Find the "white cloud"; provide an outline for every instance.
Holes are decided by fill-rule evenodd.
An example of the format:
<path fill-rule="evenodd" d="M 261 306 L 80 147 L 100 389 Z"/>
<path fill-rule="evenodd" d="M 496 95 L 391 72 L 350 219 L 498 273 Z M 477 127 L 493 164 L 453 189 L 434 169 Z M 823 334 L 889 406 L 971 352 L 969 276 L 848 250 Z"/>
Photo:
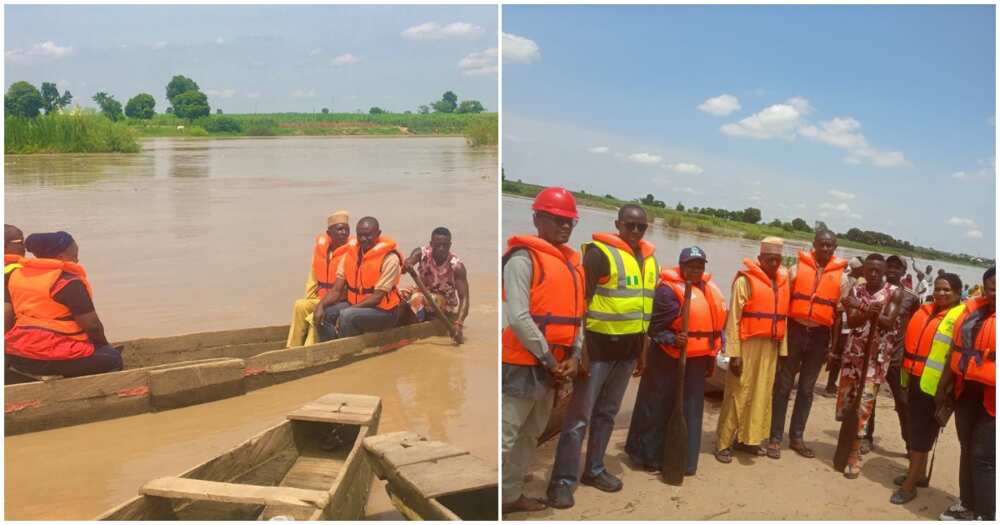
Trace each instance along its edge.
<path fill-rule="evenodd" d="M 951 174 L 951 177 L 957 180 L 966 180 L 968 179 L 968 175 L 963 171 L 959 171 Z"/>
<path fill-rule="evenodd" d="M 401 37 L 412 40 L 434 40 L 452 38 L 477 38 L 485 32 L 482 27 L 472 24 L 464 22 L 455 22 L 442 26 L 435 22 L 426 22 L 426 23 L 408 28 L 401 33 Z"/>
<path fill-rule="evenodd" d="M 470 76 L 496 74 L 498 71 L 498 51 L 496 47 L 479 52 L 471 53 L 459 61 L 458 65 L 464 75 Z"/>
<path fill-rule="evenodd" d="M 694 194 L 698 194 L 702 193 L 693 188 L 689 187 L 677 187 L 673 189 L 676 190 L 674 191 L 686 193 L 694 195 Z"/>
<path fill-rule="evenodd" d="M 796 109 L 801 115 L 806 115 L 812 113 L 813 109 L 811 105 L 808 100 L 803 97 L 799 96 L 795 96 L 787 100 L 786 104 L 790 105 Z"/>
<path fill-rule="evenodd" d="M 974 230 L 970 230 L 964 235 L 968 238 L 975 239 L 979 239 L 983 238 L 983 232 L 977 229 L 972 229 Z"/>
<path fill-rule="evenodd" d="M 789 103 L 775 104 L 737 122 L 723 125 L 721 129 L 723 133 L 733 136 L 761 139 L 783 138 L 788 139 L 794 138 L 795 129 L 799 126 L 803 114 L 796 106 L 802 107 L 802 101 L 797 101 L 795 105 Z"/>
<path fill-rule="evenodd" d="M 907 164 L 905 158 L 901 152 L 895 151 L 880 151 L 870 146 L 867 140 L 860 131 L 861 125 L 855 118 L 849 117 L 836 117 L 829 121 L 821 122 L 819 126 L 808 125 L 802 126 L 799 130 L 799 134 L 810 139 L 827 144 L 846 151 L 848 155 L 845 159 L 845 163 L 857 165 L 866 160 L 879 167 L 894 167 Z"/>
<path fill-rule="evenodd" d="M 976 227 L 976 223 L 972 219 L 966 218 L 957 217 L 953 216 L 947 222 L 947 224 L 957 226 L 966 226 L 974 228 Z"/>
<path fill-rule="evenodd" d="M 316 93 L 314 89 L 305 90 L 303 89 L 297 89 L 292 91 L 290 95 L 294 98 L 312 98 L 316 96 Z"/>
<path fill-rule="evenodd" d="M 591 153 L 600 154 L 605 154 L 609 152 L 609 148 L 605 146 L 598 146 L 594 147 L 588 149 Z"/>
<path fill-rule="evenodd" d="M 235 89 L 230 89 L 225 89 L 217 90 L 209 89 L 205 90 L 205 94 L 210 97 L 223 98 L 232 98 L 236 93 Z"/>
<path fill-rule="evenodd" d="M 834 189 L 828 190 L 828 194 L 838 199 L 845 200 L 852 200 L 856 197 L 854 194 Z"/>
<path fill-rule="evenodd" d="M 823 209 L 841 212 L 846 214 L 851 212 L 850 207 L 845 203 L 841 202 L 836 204 L 828 203 L 822 203 L 819 208 Z"/>
<path fill-rule="evenodd" d="M 257 91 L 255 91 L 247 93 L 246 97 L 250 99 L 253 99 L 260 98 L 261 94 L 261 93 Z"/>
<path fill-rule="evenodd" d="M 502 53 L 505 60 L 518 63 L 531 63 L 541 58 L 539 47 L 534 41 L 527 38 L 507 33 L 502 33 Z"/>
<path fill-rule="evenodd" d="M 995 177 L 995 156 L 987 159 L 977 159 L 978 168 L 974 171 L 958 171 L 951 174 L 950 177 L 956 180 L 963 181 L 970 181 L 986 179 Z"/>
<path fill-rule="evenodd" d="M 64 58 L 73 54 L 74 50 L 72 46 L 61 46 L 51 41 L 46 41 L 38 44 L 34 44 L 29 50 L 13 49 L 5 52 L 5 60 L 13 62 L 26 62 L 35 59 L 59 59 Z"/>
<path fill-rule="evenodd" d="M 341 66 L 355 64 L 361 61 L 359 58 L 350 53 L 345 53 L 335 57 L 335 58 L 330 61 L 333 66 Z"/>
<path fill-rule="evenodd" d="M 218 36 L 215 41 L 216 43 L 221 45 L 222 44 L 225 42 L 223 38 L 224 37 Z"/>
<path fill-rule="evenodd" d="M 316 56 L 322 53 L 322 48 L 315 48 L 311 50 L 308 53 L 309 56 Z"/>
<path fill-rule="evenodd" d="M 690 163 L 685 163 L 681 163 L 667 164 L 665 167 L 677 173 L 690 174 L 700 174 L 704 171 L 703 168 L 696 164 Z"/>
<path fill-rule="evenodd" d="M 655 155 L 642 152 L 644 153 L 637 153 L 629 155 L 628 158 L 630 160 L 637 163 L 650 165 L 653 164 L 658 164 L 662 161 L 662 157 Z"/>
<path fill-rule="evenodd" d="M 165 48 L 168 44 L 168 42 L 166 41 L 159 41 L 152 44 L 152 49 L 157 50 Z"/>
<path fill-rule="evenodd" d="M 738 98 L 732 95 L 726 94 L 708 99 L 698 106 L 698 109 L 706 113 L 717 116 L 725 116 L 742 109 Z"/>
<path fill-rule="evenodd" d="M 862 219 L 862 215 L 857 213 L 850 213 L 847 215 L 851 218 L 856 219 Z"/>

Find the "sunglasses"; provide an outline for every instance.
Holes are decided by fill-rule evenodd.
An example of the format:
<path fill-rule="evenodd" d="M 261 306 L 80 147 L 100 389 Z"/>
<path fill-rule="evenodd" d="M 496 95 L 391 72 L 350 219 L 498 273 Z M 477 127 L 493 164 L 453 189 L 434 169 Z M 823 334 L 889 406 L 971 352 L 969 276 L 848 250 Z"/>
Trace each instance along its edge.
<path fill-rule="evenodd" d="M 629 222 L 622 223 L 624 228 L 634 230 L 632 231 L 645 232 L 648 227 L 648 223 Z"/>
<path fill-rule="evenodd" d="M 578 219 L 563 217 L 558 216 L 543 212 L 538 212 L 539 216 L 548 220 L 552 222 L 558 226 L 567 226 L 575 227 L 578 223 Z"/>

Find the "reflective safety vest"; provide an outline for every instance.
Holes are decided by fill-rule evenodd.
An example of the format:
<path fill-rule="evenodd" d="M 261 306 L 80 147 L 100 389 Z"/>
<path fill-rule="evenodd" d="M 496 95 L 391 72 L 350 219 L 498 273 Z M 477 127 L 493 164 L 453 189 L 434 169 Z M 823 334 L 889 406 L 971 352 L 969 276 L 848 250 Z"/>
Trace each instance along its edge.
<path fill-rule="evenodd" d="M 721 292 L 712 280 L 710 273 L 703 273 L 700 286 L 692 286 L 689 313 L 688 339 L 686 347 L 686 357 L 715 356 L 722 347 L 722 333 L 726 319 L 726 309 L 725 300 Z M 669 286 L 678 298 L 679 307 L 684 308 L 685 285 L 679 266 L 661 271 L 660 278 L 664 285 Z M 680 358 L 680 349 L 670 345 L 661 344 L 660 348 L 673 358 Z M 683 319 L 679 314 L 670 325 L 671 330 L 679 334 L 682 330 Z"/>
<path fill-rule="evenodd" d="M 532 276 L 529 296 L 529 313 L 544 336 L 556 360 L 561 361 L 568 356 L 568 351 L 576 340 L 585 311 L 585 288 L 584 275 L 579 253 L 565 245 L 556 246 L 536 236 L 512 236 L 508 241 L 508 248 L 502 259 L 504 266 L 515 251 L 527 249 L 532 261 Z M 502 334 L 502 362 L 517 365 L 538 365 L 538 360 L 520 341 L 511 327 L 507 325 Z"/>
<path fill-rule="evenodd" d="M 641 240 L 639 246 L 642 259 L 641 266 L 631 248 L 617 235 L 602 233 L 594 233 L 592 242 L 583 244 L 580 252 L 585 253 L 588 247 L 599 249 L 608 260 L 610 269 L 606 283 L 597 283 L 586 314 L 586 329 L 598 333 L 612 335 L 635 334 L 645 333 L 648 328 L 651 317 L 654 293 L 657 280 L 657 269 L 653 255 L 655 248 L 651 243 Z"/>
<path fill-rule="evenodd" d="M 830 328 L 834 322 L 837 303 L 840 297 L 840 285 L 843 272 L 848 264 L 846 260 L 834 257 L 823 268 L 819 268 L 812 252 L 799 251 L 798 259 L 791 297 L 789 317 L 808 320 Z"/>
<path fill-rule="evenodd" d="M 403 256 L 396 250 L 396 242 L 385 236 L 380 236 L 373 247 L 361 255 L 361 249 L 360 244 L 355 244 L 344 255 L 344 273 L 347 289 L 347 302 L 353 305 L 359 304 L 375 292 L 374 286 L 381 276 L 381 268 L 385 257 L 392 256 L 398 257 L 402 263 Z M 378 304 L 377 308 L 388 311 L 396 307 L 400 302 L 398 291 L 398 277 L 392 288 L 382 299 Z"/>
<path fill-rule="evenodd" d="M 936 394 L 938 385 L 951 351 L 955 323 L 965 311 L 967 305 L 961 304 L 953 308 L 949 309 L 940 323 L 932 339 L 930 351 L 924 364 L 924 368 L 920 380 L 920 389 L 932 396 Z"/>
<path fill-rule="evenodd" d="M 753 337 L 766 337 L 780 342 L 784 338 L 790 299 L 790 294 L 787 269 L 779 267 L 774 281 L 766 274 L 756 261 L 744 257 L 744 267 L 738 271 L 737 276 L 746 276 L 750 285 L 750 296 L 741 313 L 740 328 L 740 339 L 744 341 Z"/>
<path fill-rule="evenodd" d="M 11 272 L 16 269 L 21 267 L 22 256 L 14 254 L 4 254 L 4 273 L 5 275 Z"/>
<path fill-rule="evenodd" d="M 312 269 L 313 275 L 317 282 L 317 297 L 322 300 L 332 287 L 336 279 L 337 270 L 341 259 L 346 253 L 356 245 L 355 237 L 350 237 L 346 243 L 336 248 L 330 253 L 330 248 L 332 241 L 328 233 L 324 232 L 315 238 L 314 248 L 312 260 Z"/>
<path fill-rule="evenodd" d="M 904 352 L 902 364 L 902 370 L 913 376 L 918 377 L 922 375 L 930 352 L 932 343 L 937 333 L 938 327 L 949 310 L 943 310 L 934 314 L 934 304 L 923 304 L 913 315 L 907 325 L 904 341 Z M 946 340 L 950 344 L 950 332 Z M 942 336 L 943 343 L 946 336 Z"/>
<path fill-rule="evenodd" d="M 975 298 L 966 302 L 966 312 L 956 321 L 953 338 L 955 351 L 951 353 L 950 364 L 953 372 L 964 380 L 974 381 L 996 387 L 996 342 L 995 309 L 986 310 L 987 301 L 983 298 Z M 974 332 L 979 324 L 978 332 Z"/>
<path fill-rule="evenodd" d="M 55 300 L 51 291 L 53 286 L 64 271 L 75 275 L 82 281 L 89 296 L 93 298 L 92 290 L 83 267 L 78 264 L 55 259 L 35 258 L 22 260 L 20 270 L 11 274 L 8 285 L 11 301 L 15 315 L 15 327 L 40 329 L 45 330 L 79 341 L 85 342 L 89 340 L 87 335 L 74 319 L 70 309 Z"/>

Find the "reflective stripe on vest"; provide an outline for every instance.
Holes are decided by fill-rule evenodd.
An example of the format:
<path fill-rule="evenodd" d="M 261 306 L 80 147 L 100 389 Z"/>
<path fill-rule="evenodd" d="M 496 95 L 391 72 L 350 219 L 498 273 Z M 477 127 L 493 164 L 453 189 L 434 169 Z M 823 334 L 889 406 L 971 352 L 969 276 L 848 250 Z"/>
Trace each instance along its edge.
<path fill-rule="evenodd" d="M 938 385 L 952 346 L 952 336 L 956 320 L 963 314 L 966 307 L 964 303 L 950 309 L 939 324 L 932 341 L 930 351 L 924 364 L 924 369 L 920 381 L 920 387 L 922 391 L 932 396 L 936 394 Z"/>
<path fill-rule="evenodd" d="M 20 268 L 23 266 L 19 263 L 13 263 L 5 265 L 4 269 L 4 273 L 5 275 L 11 272 L 16 269 Z"/>
<path fill-rule="evenodd" d="M 607 283 L 597 283 L 586 314 L 586 329 L 594 332 L 611 335 L 618 335 L 644 333 L 647 329 L 651 318 L 653 298 L 657 277 L 657 267 L 651 254 L 643 259 L 641 270 L 638 261 L 633 254 L 618 247 L 595 240 L 584 245 L 583 249 L 589 246 L 599 249 L 609 261 L 609 273 Z"/>

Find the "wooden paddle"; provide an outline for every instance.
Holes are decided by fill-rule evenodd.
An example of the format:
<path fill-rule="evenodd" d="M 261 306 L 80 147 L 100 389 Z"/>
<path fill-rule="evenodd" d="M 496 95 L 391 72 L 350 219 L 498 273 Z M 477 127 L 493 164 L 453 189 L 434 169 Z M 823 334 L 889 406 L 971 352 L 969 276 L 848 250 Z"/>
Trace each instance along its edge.
<path fill-rule="evenodd" d="M 454 323 L 448 314 L 441 309 L 439 309 L 432 296 L 411 266 L 407 272 L 416 284 L 421 293 L 424 295 L 426 307 L 431 307 L 436 315 L 434 317 L 444 324 L 448 332 L 456 344 L 462 344 L 463 340 L 454 327 Z"/>
<path fill-rule="evenodd" d="M 865 345 L 864 358 L 860 382 L 856 387 L 858 391 L 842 422 L 839 434 L 833 462 L 835 470 L 842 472 L 847 465 L 849 456 L 852 449 L 854 440 L 857 439 L 859 418 L 858 412 L 863 395 L 870 361 L 874 353 L 873 348 L 877 340 L 878 325 L 876 319 L 869 321 L 869 335 Z"/>
<path fill-rule="evenodd" d="M 682 485 L 685 475 L 687 459 L 688 439 L 687 423 L 683 412 L 683 397 L 686 363 L 686 345 L 680 349 L 680 353 L 676 377 L 675 400 L 672 412 L 667 423 L 663 448 L 663 458 L 661 468 L 662 480 L 668 484 L 678 486 Z M 685 337 L 688 335 L 690 306 L 692 293 L 692 286 L 690 282 L 685 282 L 684 302 L 681 310 L 682 322 L 681 332 Z"/>

